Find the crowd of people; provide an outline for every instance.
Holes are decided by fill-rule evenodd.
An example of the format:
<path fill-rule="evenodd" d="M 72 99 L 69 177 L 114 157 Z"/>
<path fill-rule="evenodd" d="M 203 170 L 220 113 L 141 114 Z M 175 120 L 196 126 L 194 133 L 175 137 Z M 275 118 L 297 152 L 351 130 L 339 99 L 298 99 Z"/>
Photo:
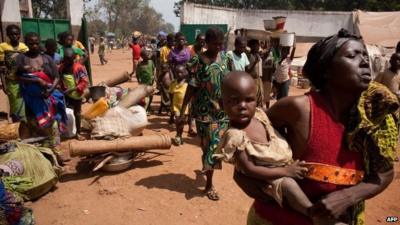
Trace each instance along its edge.
<path fill-rule="evenodd" d="M 157 69 L 152 78 L 148 79 L 149 73 L 134 71 L 139 82 L 151 86 L 156 81 L 162 99 L 159 112 L 165 107 L 170 107 L 170 123 L 175 122 L 177 133 L 174 143 L 178 145 L 182 144 L 182 132 L 184 123 L 188 123 L 190 134 L 196 134 L 191 124 L 194 119 L 202 151 L 203 172 L 206 177 L 205 192 L 209 199 L 218 201 L 219 195 L 213 184 L 214 169 L 219 168 L 222 160 L 235 165 L 234 179 L 243 190 L 256 199 L 249 213 L 248 224 L 363 224 L 364 200 L 381 193 L 393 179 L 393 163 L 396 159 L 399 85 L 399 49 L 391 56 L 389 68 L 372 80 L 368 55 L 363 39 L 344 30 L 315 44 L 309 53 L 303 73 L 312 83 L 311 91 L 304 96 L 288 97 L 291 77 L 291 66 L 296 48 L 296 43 L 291 47 L 279 46 L 279 39 L 271 38 L 267 43 L 252 39 L 247 41 L 244 37 L 236 37 L 233 51 L 224 50 L 225 34 L 216 28 L 211 28 L 204 34 L 199 34 L 194 45 L 186 46 L 185 37 L 182 33 L 159 35 L 157 50 L 149 46 L 139 46 L 142 50 L 151 52 Z M 320 169 L 321 165 L 326 174 L 321 177 L 311 171 Z M 381 109 L 379 118 L 372 112 L 372 108 Z M 272 93 L 278 101 L 270 108 Z M 394 106 L 389 110 L 383 110 L 385 103 Z M 365 125 L 368 121 L 375 125 Z M 374 142 L 364 142 L 367 138 Z M 385 141 L 386 145 L 376 144 Z M 142 76 L 147 77 L 145 83 Z M 313 163 L 318 163 L 317 169 Z"/>
<path fill-rule="evenodd" d="M 292 47 L 282 47 L 276 37 L 261 41 L 240 36 L 235 39 L 233 51 L 225 49 L 226 36 L 219 28 L 210 28 L 203 34 L 198 34 L 193 45 L 188 46 L 185 35 L 181 33 L 167 34 L 160 32 L 157 38 L 144 42 L 134 35 L 129 46 L 132 50 L 132 71 L 129 76 L 141 85 L 156 86 L 161 99 L 158 114 L 167 111 L 170 123 L 175 125 L 177 135 L 173 139 L 174 144 L 182 146 L 184 123 L 188 124 L 188 135 L 200 137 L 203 171 L 206 178 L 205 195 L 211 200 L 219 200 L 219 195 L 213 183 L 214 170 L 220 168 L 223 161 L 233 164 L 235 168 L 234 179 L 244 192 L 255 199 L 248 216 L 248 225 L 278 224 L 282 225 L 297 224 L 363 224 L 364 201 L 382 192 L 394 180 L 393 164 L 395 160 L 398 134 L 398 114 L 400 90 L 400 42 L 390 60 L 390 67 L 372 81 L 368 54 L 362 38 L 343 30 L 318 42 L 310 49 L 302 74 L 311 81 L 312 89 L 304 96 L 288 96 L 291 77 L 291 66 L 296 48 L 296 41 Z M 88 59 L 86 49 L 68 32 L 61 33 L 58 40 L 46 39 L 45 50 L 41 48 L 39 34 L 27 33 L 24 38 L 24 43 L 20 42 L 21 31 L 18 26 L 9 25 L 6 30 L 9 41 L 0 44 L 0 54 L 2 86 L 9 99 L 11 119 L 21 124 L 21 138 L 47 136 L 46 146 L 56 151 L 66 122 L 65 107 L 73 108 L 78 139 L 83 140 L 80 132 L 82 96 L 89 83 L 84 63 Z M 101 64 L 106 64 L 105 54 L 106 44 L 104 38 L 100 38 L 98 52 Z M 144 99 L 144 107 L 149 115 L 152 111 L 152 95 Z M 270 106 L 272 95 L 276 98 L 277 102 Z"/>
<path fill-rule="evenodd" d="M 9 41 L 0 44 L 0 54 L 2 87 L 8 98 L 11 119 L 14 123 L 19 122 L 20 126 L 19 134 L 22 139 L 40 136 L 48 139 L 45 146 L 52 148 L 56 153 L 60 142 L 60 132 L 65 131 L 66 116 L 65 107 L 73 108 L 76 120 L 75 122 L 78 130 L 76 138 L 81 139 L 80 133 L 80 118 L 83 93 L 88 86 L 89 82 L 88 75 L 84 64 L 88 56 L 84 47 L 79 41 L 75 40 L 73 35 L 68 32 L 63 32 L 58 35 L 58 41 L 51 39 L 45 40 L 44 48 L 42 47 L 40 37 L 37 33 L 31 32 L 27 33 L 24 37 L 24 42 L 20 42 L 21 32 L 19 27 L 15 25 L 8 25 L 6 31 Z"/>

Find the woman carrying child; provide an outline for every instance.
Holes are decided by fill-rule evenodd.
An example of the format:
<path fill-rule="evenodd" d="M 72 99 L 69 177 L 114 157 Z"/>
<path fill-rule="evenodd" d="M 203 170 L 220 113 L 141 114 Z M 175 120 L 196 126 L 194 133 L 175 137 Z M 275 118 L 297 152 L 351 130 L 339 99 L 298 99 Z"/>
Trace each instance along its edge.
<path fill-rule="evenodd" d="M 257 108 L 257 84 L 250 74 L 243 72 L 231 72 L 225 76 L 222 82 L 223 104 L 224 109 L 229 119 L 229 128 L 225 133 L 220 143 L 216 152 L 215 157 L 234 164 L 236 170 L 248 176 L 267 181 L 268 184 L 261 188 L 282 207 L 285 199 L 290 206 L 305 215 L 308 215 L 307 210 L 313 205 L 301 189 L 294 179 L 301 179 L 305 176 L 308 169 L 305 166 L 304 162 L 293 161 L 291 149 L 286 140 L 272 126 L 266 114 L 261 108 Z M 314 225 L 322 225 L 329 224 L 329 221 L 316 217 L 313 219 Z"/>
<path fill-rule="evenodd" d="M 274 127 L 282 131 L 292 150 L 294 159 L 304 160 L 308 163 L 317 163 L 320 167 L 309 167 L 314 169 L 307 172 L 306 179 L 296 181 L 313 204 L 308 210 L 308 217 L 297 212 L 286 206 L 281 207 L 273 201 L 268 201 L 264 192 L 260 191 L 265 182 L 254 177 L 249 177 L 238 171 L 234 175 L 234 179 L 245 192 L 256 199 L 248 215 L 248 225 L 294 225 L 312 225 L 311 217 L 322 217 L 349 224 L 365 225 L 364 216 L 364 200 L 374 197 L 386 189 L 393 179 L 394 175 L 393 168 L 398 132 L 394 117 L 390 111 L 397 110 L 398 102 L 377 109 L 386 109 L 376 113 L 374 105 L 384 103 L 391 99 L 390 92 L 377 88 L 375 84 L 370 84 L 371 79 L 368 55 L 363 40 L 359 37 L 350 34 L 342 29 L 338 34 L 326 38 L 318 42 L 310 49 L 303 72 L 310 80 L 315 88 L 306 95 L 289 97 L 281 100 L 276 103 L 268 110 L 267 114 Z M 325 172 L 319 176 L 316 172 L 323 168 Z M 248 162 L 256 167 L 253 161 Z"/>
<path fill-rule="evenodd" d="M 28 123 L 28 128 L 21 134 L 21 138 L 25 138 L 41 136 L 49 137 L 44 144 L 55 151 L 60 142 L 60 132 L 65 129 L 66 116 L 64 100 L 64 96 L 56 88 L 59 82 L 59 74 L 56 66 L 51 57 L 40 52 L 40 36 L 36 33 L 31 32 L 26 34 L 24 40 L 29 49 L 25 54 L 19 54 L 16 60 L 17 72 L 17 78 L 21 86 L 21 91 L 26 107 L 26 115 Z"/>

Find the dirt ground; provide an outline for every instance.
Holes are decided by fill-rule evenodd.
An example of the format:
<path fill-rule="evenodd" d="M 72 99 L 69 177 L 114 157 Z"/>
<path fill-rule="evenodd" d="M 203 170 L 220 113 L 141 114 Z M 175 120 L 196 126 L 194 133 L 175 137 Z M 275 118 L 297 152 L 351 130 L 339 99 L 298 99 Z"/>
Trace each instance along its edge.
<path fill-rule="evenodd" d="M 63 176 L 55 189 L 35 202 L 27 203 L 33 210 L 38 225 L 104 225 L 108 224 L 119 225 L 137 224 L 146 225 L 184 225 L 188 224 L 241 225 L 246 224 L 247 212 L 252 202 L 236 185 L 232 179 L 233 167 L 224 163 L 224 169 L 215 173 L 215 185 L 221 196 L 221 200 L 216 202 L 208 200 L 203 194 L 203 185 L 205 181 L 201 173 L 200 150 L 198 146 L 198 140 L 187 137 L 187 129 L 185 128 L 184 138 L 185 144 L 179 147 L 174 146 L 169 150 L 161 150 L 149 152 L 136 159 L 134 165 L 131 169 L 118 173 L 110 173 L 100 172 L 90 173 L 89 167 L 75 158 L 66 166 L 67 174 Z M 400 216 L 400 188 L 400 164 L 396 163 L 396 178 L 386 191 L 373 199 L 367 201 L 366 225 L 385 224 L 387 216 Z M 106 55 L 110 62 L 102 67 L 96 54 L 91 56 L 94 84 L 125 71 L 131 71 L 131 54 L 129 50 L 114 50 Z M 143 134 L 162 133 L 169 133 L 172 137 L 176 134 L 167 123 L 168 118 L 165 114 L 161 116 L 150 116 L 148 127 Z M 6 98 L 1 91 L 0 100 L 0 110 L 4 112 Z M 305 91 L 292 88 L 291 95 L 301 94 Z M 153 103 L 153 109 L 158 109 L 159 101 L 158 95 Z M 124 84 L 125 87 L 133 87 L 137 83 L 133 82 Z"/>

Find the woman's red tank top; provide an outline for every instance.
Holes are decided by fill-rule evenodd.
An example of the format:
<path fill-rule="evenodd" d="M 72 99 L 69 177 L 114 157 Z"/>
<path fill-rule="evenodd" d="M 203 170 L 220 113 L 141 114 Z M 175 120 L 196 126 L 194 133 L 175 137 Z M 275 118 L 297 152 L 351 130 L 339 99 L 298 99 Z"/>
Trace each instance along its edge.
<path fill-rule="evenodd" d="M 299 159 L 308 162 L 313 162 L 322 163 L 352 169 L 363 170 L 363 162 L 361 154 L 349 150 L 344 142 L 345 126 L 338 121 L 335 121 L 331 110 L 319 92 L 312 91 L 307 94 L 310 104 L 310 128 L 306 151 Z M 275 204 L 264 204 L 256 200 L 254 206 L 257 214 L 273 224 L 286 225 L 299 225 L 312 224 L 308 218 L 299 213 L 287 208 L 282 208 Z M 316 201 L 327 194 L 346 187 L 307 179 L 298 180 L 299 185 L 311 201 Z"/>

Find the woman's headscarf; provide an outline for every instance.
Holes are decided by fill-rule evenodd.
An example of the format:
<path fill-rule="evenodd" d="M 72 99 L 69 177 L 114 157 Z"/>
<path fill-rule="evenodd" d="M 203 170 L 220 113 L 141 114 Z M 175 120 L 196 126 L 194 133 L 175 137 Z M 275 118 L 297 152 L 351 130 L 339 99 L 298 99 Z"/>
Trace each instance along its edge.
<path fill-rule="evenodd" d="M 326 76 L 326 72 L 336 53 L 347 41 L 352 40 L 362 40 L 362 37 L 351 34 L 345 29 L 340 29 L 337 35 L 330 36 L 321 40 L 312 46 L 307 56 L 307 60 L 303 68 L 303 73 L 311 82 L 319 90 L 324 84 L 324 80 Z"/>

